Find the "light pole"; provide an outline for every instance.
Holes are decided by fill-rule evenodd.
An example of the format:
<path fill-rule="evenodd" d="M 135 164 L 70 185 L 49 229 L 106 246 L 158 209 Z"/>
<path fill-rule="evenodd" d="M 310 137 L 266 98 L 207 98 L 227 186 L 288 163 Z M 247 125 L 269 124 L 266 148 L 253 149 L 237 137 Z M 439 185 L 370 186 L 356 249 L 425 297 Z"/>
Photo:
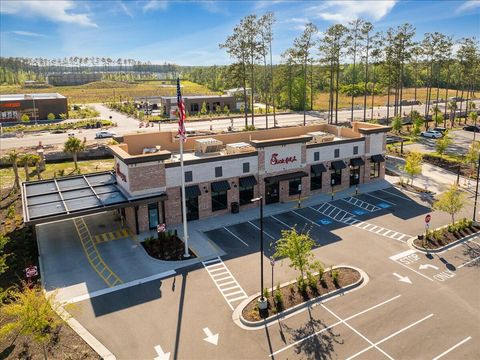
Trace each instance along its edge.
<path fill-rule="evenodd" d="M 259 202 L 260 206 L 260 266 L 261 282 L 260 286 L 261 286 L 260 296 L 258 306 L 259 310 L 265 310 L 268 306 L 268 304 L 267 299 L 264 298 L 263 291 L 264 287 L 263 260 L 263 242 L 264 238 L 263 223 L 263 198 L 261 195 L 260 197 L 252 199 L 251 202 Z"/>
<path fill-rule="evenodd" d="M 480 151 L 477 165 L 477 174 L 476 185 L 475 198 L 473 214 L 473 221 L 476 221 L 476 212 L 478 193 L 479 182 L 480 170 Z"/>

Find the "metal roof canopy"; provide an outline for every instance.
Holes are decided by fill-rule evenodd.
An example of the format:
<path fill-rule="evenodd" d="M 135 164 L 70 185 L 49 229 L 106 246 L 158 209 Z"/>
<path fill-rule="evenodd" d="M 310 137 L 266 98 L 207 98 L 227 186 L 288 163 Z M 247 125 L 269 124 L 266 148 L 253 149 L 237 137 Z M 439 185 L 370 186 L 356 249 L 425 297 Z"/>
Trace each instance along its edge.
<path fill-rule="evenodd" d="M 36 224 L 101 212 L 117 208 L 132 206 L 149 200 L 166 198 L 165 194 L 140 198 L 130 199 L 122 192 L 117 184 L 114 172 L 110 171 L 79 175 L 22 183 L 22 200 L 24 220 L 26 224 Z"/>

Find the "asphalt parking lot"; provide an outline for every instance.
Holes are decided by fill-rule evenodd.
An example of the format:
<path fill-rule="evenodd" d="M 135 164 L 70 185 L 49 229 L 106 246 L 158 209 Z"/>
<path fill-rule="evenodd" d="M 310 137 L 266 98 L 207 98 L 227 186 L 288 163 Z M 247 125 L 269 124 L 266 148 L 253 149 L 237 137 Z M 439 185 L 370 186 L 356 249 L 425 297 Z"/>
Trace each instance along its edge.
<path fill-rule="evenodd" d="M 432 212 L 427 203 L 394 188 L 390 188 L 292 210 L 264 218 L 266 258 L 264 264 L 266 286 L 271 286 L 272 270 L 274 284 L 289 281 L 299 275 L 284 261 L 277 261 L 273 269 L 268 260 L 282 231 L 293 227 L 307 231 L 318 243 L 313 255 L 327 266 L 345 264 L 361 268 L 368 274 L 369 282 L 363 287 L 255 331 L 244 330 L 232 322 L 232 311 L 244 298 L 259 292 L 259 219 L 220 228 L 205 233 L 226 255 L 183 270 L 172 277 L 147 283 L 76 303 L 74 316 L 120 359 L 167 359 L 167 354 L 174 359 L 306 359 L 474 359 L 480 357 L 480 315 L 478 309 L 480 294 L 478 279 L 480 268 L 480 240 L 475 238 L 442 253 L 428 255 L 409 249 L 407 240 L 424 230 L 424 215 Z M 446 224 L 449 220 L 447 215 L 433 212 L 431 228 Z M 471 217 L 471 207 L 462 214 Z M 214 342 L 210 335 L 219 337 Z"/>
<path fill-rule="evenodd" d="M 466 154 L 470 145 L 473 141 L 474 133 L 472 132 L 461 130 L 455 130 L 448 132 L 452 139 L 452 142 L 449 146 L 446 151 L 447 154 L 458 155 Z M 436 152 L 436 139 L 420 137 L 416 143 L 405 145 L 404 148 L 409 150 L 425 152 Z M 480 136 L 477 132 L 476 136 L 476 140 L 480 140 Z"/>

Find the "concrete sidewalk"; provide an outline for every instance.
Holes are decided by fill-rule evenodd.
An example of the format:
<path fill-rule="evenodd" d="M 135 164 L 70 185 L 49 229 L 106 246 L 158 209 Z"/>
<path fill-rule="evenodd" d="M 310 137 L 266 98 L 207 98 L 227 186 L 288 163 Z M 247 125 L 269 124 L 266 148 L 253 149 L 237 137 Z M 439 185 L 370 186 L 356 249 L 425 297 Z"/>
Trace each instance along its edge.
<path fill-rule="evenodd" d="M 414 185 L 432 191 L 437 194 L 441 193 L 448 189 L 448 187 L 457 182 L 457 175 L 445 169 L 424 162 L 422 165 L 422 174 L 414 178 Z M 388 156 L 386 164 L 387 169 L 402 176 L 406 180 L 410 180 L 410 176 L 400 169 L 405 163 L 404 159 L 392 156 Z M 464 190 L 473 195 L 475 191 L 475 182 L 465 177 L 460 176 L 459 181 L 459 186 Z M 399 182 L 399 177 L 386 175 L 385 180 L 393 184 Z"/>

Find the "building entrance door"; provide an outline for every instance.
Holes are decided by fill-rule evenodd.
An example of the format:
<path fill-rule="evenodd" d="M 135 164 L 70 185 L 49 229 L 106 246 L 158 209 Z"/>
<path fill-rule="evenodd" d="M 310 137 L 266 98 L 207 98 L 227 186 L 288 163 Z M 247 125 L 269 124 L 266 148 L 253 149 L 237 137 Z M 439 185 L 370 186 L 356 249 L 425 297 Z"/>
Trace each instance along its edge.
<path fill-rule="evenodd" d="M 186 199 L 186 201 L 187 221 L 197 220 L 199 219 L 198 202 L 198 197 L 191 197 Z"/>
<path fill-rule="evenodd" d="M 159 217 L 158 204 L 156 203 L 152 204 L 149 204 L 148 207 L 148 213 L 149 225 L 149 229 L 156 229 L 156 228 L 159 223 Z"/>
<path fill-rule="evenodd" d="M 350 170 L 350 186 L 354 186 L 359 184 L 360 174 L 360 167 L 358 166 L 354 167 L 351 167 Z"/>
<path fill-rule="evenodd" d="M 265 184 L 265 202 L 266 204 L 270 204 L 279 202 L 279 182 L 275 182 L 273 183 Z"/>

